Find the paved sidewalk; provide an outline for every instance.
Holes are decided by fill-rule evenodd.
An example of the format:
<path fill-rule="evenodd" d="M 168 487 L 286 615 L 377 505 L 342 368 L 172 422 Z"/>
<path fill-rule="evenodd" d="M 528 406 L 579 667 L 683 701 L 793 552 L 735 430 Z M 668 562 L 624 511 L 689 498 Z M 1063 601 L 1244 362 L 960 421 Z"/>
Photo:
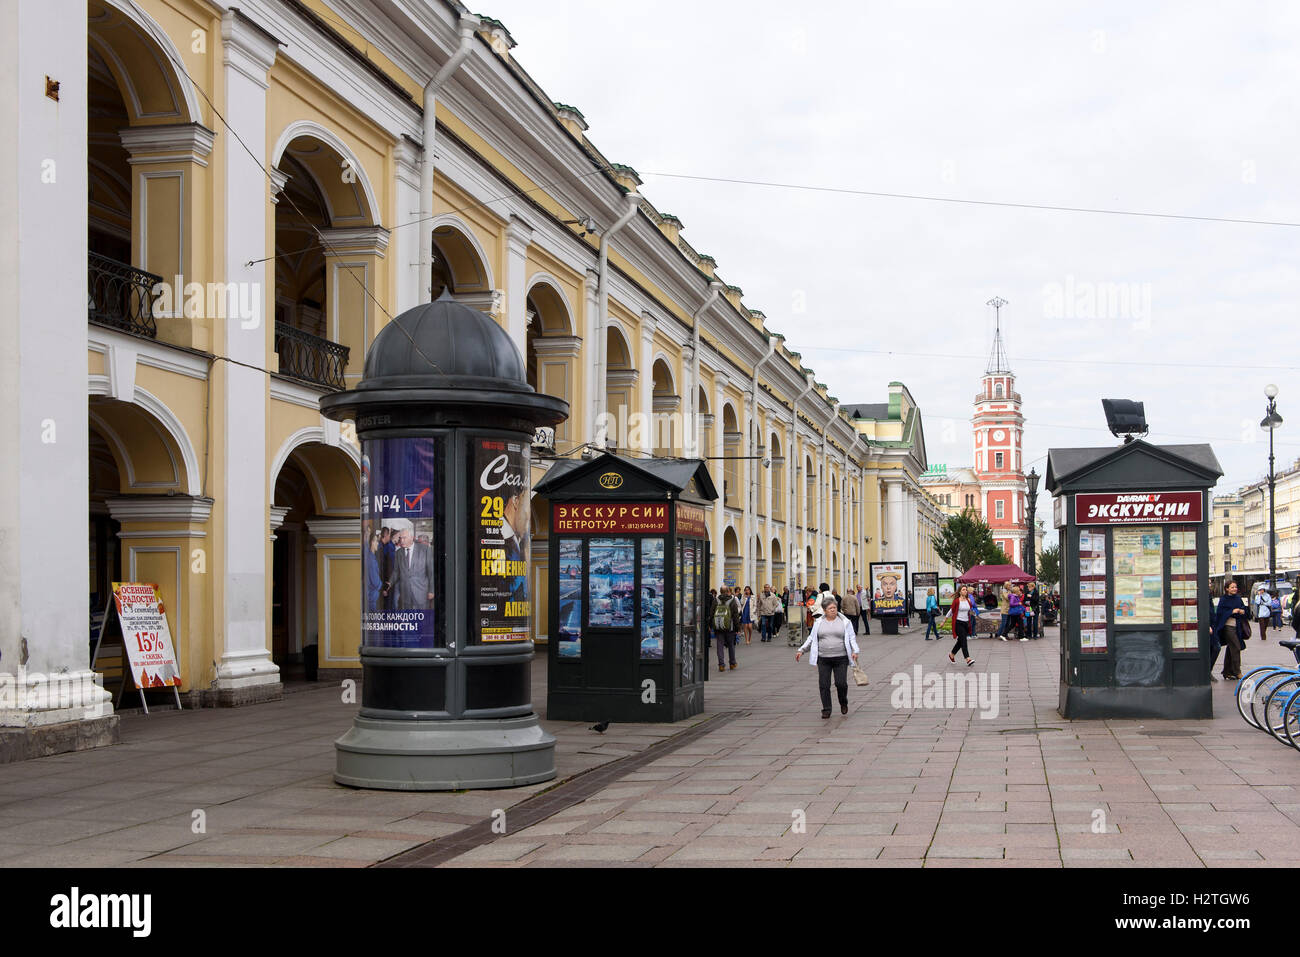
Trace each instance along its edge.
<path fill-rule="evenodd" d="M 555 785 L 555 781 L 513 789 L 431 793 L 356 790 L 334 784 L 335 740 L 350 727 L 358 706 L 344 703 L 339 684 L 296 690 L 277 702 L 240 708 L 122 714 L 120 746 L 0 765 L 0 868 L 26 866 L 367 866 L 465 828 Z M 558 781 L 641 750 L 709 718 L 707 714 L 673 725 L 616 725 L 600 736 L 578 722 L 543 722 L 556 739 Z M 546 671 L 544 654 L 534 665 L 533 701 L 544 710 Z M 202 812 L 204 830 L 196 833 L 196 812 Z"/>
<path fill-rule="evenodd" d="M 985 719 L 974 710 L 895 709 L 890 678 L 895 673 L 968 671 L 947 661 L 948 642 L 924 642 L 916 628 L 897 638 L 876 635 L 861 640 L 871 685 L 850 690 L 850 714 L 821 720 L 814 671 L 779 644 L 743 648 L 740 668 L 710 682 L 709 708 L 746 710 L 747 714 L 542 823 L 468 852 L 444 866 L 673 865 L 771 866 L 845 864 L 883 866 L 1294 866 L 1300 855 L 1300 754 L 1245 725 L 1235 711 L 1232 682 L 1214 684 L 1216 719 L 1197 722 L 1067 722 L 1057 712 L 1059 658 L 1056 628 L 1043 640 L 1024 643 L 983 639 L 973 643 L 974 671 L 1001 679 L 1001 713 Z M 1254 640 L 1246 653 L 1247 666 L 1294 660 L 1282 648 Z"/>
<path fill-rule="evenodd" d="M 601 737 L 581 723 L 545 722 L 556 738 L 560 779 L 640 751 L 723 710 L 741 715 L 533 827 L 509 833 L 444 865 L 547 866 L 586 862 L 632 866 L 699 864 L 807 865 L 835 861 L 873 865 L 1290 864 L 1300 858 L 1300 755 L 1240 722 L 1227 683 L 1215 687 L 1217 719 L 1205 722 L 1064 722 L 1057 713 L 1057 635 L 1032 643 L 976 641 L 974 669 L 947 664 L 947 643 L 924 642 L 917 627 L 898 637 L 861 638 L 870 686 L 850 689 L 851 714 L 821 720 L 814 672 L 782 643 L 741 646 L 738 671 L 709 676 L 706 715 L 675 725 L 614 725 Z M 239 709 L 123 715 L 121 746 L 0 766 L 0 866 L 197 866 L 270 865 L 367 866 L 482 821 L 555 783 L 509 790 L 424 794 L 352 790 L 333 784 L 334 740 L 349 727 L 356 705 L 343 704 L 338 686 L 289 693 L 283 701 Z M 999 716 L 986 719 L 973 710 L 894 709 L 889 678 L 918 664 L 928 671 L 999 675 Z M 1251 641 L 1247 665 L 1291 658 L 1274 644 Z M 545 704 L 545 661 L 534 670 L 535 703 Z M 1098 811 L 1104 813 L 1105 834 L 1091 832 Z M 195 811 L 203 811 L 205 831 L 194 832 Z M 803 833 L 796 832 L 795 811 L 803 811 Z"/>

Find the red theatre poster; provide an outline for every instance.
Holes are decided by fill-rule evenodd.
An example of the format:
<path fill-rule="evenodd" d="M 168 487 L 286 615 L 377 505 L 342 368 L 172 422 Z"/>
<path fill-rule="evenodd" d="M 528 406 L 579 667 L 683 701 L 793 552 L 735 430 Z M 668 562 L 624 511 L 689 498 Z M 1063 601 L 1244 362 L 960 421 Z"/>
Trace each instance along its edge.
<path fill-rule="evenodd" d="M 112 586 L 116 608 L 134 683 L 140 689 L 175 687 L 182 685 L 163 604 L 158 586 L 148 583 L 114 582 Z"/>

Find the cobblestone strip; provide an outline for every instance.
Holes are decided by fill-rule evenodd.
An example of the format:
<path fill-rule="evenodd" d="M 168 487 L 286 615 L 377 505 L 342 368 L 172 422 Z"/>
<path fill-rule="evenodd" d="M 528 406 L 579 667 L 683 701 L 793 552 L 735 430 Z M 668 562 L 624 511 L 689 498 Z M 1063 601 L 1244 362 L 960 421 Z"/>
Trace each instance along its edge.
<path fill-rule="evenodd" d="M 671 737 L 655 743 L 638 754 L 633 754 L 577 775 L 510 808 L 508 812 L 508 830 L 516 832 L 539 823 L 591 797 L 622 777 L 687 745 L 706 734 L 715 731 L 741 716 L 742 712 L 723 712 Z M 497 820 L 488 818 L 445 838 L 440 838 L 374 865 L 378 867 L 434 867 L 505 836 L 494 829 Z"/>

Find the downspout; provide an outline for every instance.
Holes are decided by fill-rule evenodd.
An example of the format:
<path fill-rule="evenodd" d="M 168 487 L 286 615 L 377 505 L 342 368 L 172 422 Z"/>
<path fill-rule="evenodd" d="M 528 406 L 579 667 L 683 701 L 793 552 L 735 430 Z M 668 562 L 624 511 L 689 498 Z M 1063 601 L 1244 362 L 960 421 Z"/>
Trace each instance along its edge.
<path fill-rule="evenodd" d="M 691 339 L 692 351 L 691 378 L 691 393 L 688 406 L 691 416 L 691 457 L 701 458 L 699 417 L 700 361 L 700 326 L 704 313 L 719 297 L 724 287 L 720 281 L 712 280 L 709 284 L 707 297 L 693 315 Z"/>
<path fill-rule="evenodd" d="M 747 558 L 746 581 L 753 581 L 754 557 L 749 547 L 755 534 L 757 523 L 757 502 L 755 492 L 757 470 L 763 468 L 763 462 L 750 459 L 750 479 L 747 500 L 749 506 L 746 511 L 746 552 Z M 757 400 L 758 374 L 763 365 L 773 357 L 778 341 L 775 336 L 768 336 L 768 352 L 754 367 L 751 377 L 749 423 L 751 435 L 757 433 Z M 753 455 L 758 444 L 751 439 L 749 455 Z"/>
<path fill-rule="evenodd" d="M 435 163 L 434 146 L 436 131 L 436 106 L 437 92 L 471 52 L 475 35 L 481 24 L 480 17 L 466 13 L 459 20 L 460 43 L 450 58 L 423 89 L 422 152 L 420 171 L 420 243 L 419 247 L 420 289 L 425 302 L 432 298 L 432 233 L 434 174 Z"/>
<path fill-rule="evenodd" d="M 607 354 L 606 316 L 608 305 L 608 251 L 611 238 L 632 220 L 638 211 L 641 197 L 637 192 L 630 192 L 625 195 L 626 209 L 616 222 L 601 235 L 598 256 L 598 275 L 596 329 L 598 356 L 593 408 L 593 437 L 597 446 L 601 448 L 607 448 L 607 432 L 602 426 L 602 411 L 608 397 L 606 382 Z M 643 370 L 643 374 L 648 374 L 649 370 Z"/>
<path fill-rule="evenodd" d="M 792 541 L 794 538 L 793 530 L 797 522 L 797 483 L 795 477 L 795 467 L 800 457 L 797 439 L 797 411 L 800 400 L 815 388 L 815 379 L 812 373 L 805 373 L 806 387 L 792 402 L 792 425 L 790 447 L 788 451 L 790 496 L 791 500 L 787 523 L 787 529 Z M 807 532 L 805 527 L 804 540 L 800 542 L 796 568 L 803 563 Z"/>

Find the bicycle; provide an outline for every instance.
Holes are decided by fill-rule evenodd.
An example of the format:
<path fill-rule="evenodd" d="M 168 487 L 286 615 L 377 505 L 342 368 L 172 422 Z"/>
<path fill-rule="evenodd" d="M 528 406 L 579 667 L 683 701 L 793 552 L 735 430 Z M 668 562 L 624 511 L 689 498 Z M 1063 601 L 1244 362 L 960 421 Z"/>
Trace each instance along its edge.
<path fill-rule="evenodd" d="M 1239 713 L 1247 723 L 1259 730 L 1265 730 L 1264 719 L 1268 701 L 1279 685 L 1291 678 L 1300 676 L 1300 640 L 1284 640 L 1278 643 L 1291 649 L 1297 660 L 1297 668 L 1288 668 L 1277 665 L 1265 665 L 1253 669 L 1241 678 L 1234 692 Z"/>

